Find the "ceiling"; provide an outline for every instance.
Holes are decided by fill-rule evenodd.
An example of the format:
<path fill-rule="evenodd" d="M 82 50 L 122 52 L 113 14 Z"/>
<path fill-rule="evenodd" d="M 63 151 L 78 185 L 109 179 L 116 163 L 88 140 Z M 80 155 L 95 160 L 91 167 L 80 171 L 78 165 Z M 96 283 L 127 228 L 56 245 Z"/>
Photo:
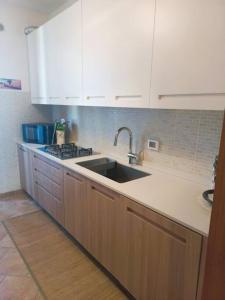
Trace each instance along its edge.
<path fill-rule="evenodd" d="M 66 5 L 66 4 L 71 2 L 71 0 L 4 0 L 4 2 L 9 2 L 7 3 L 13 4 L 17 6 L 24 7 L 37 11 L 49 14 L 53 13 L 59 9 L 62 6 Z"/>

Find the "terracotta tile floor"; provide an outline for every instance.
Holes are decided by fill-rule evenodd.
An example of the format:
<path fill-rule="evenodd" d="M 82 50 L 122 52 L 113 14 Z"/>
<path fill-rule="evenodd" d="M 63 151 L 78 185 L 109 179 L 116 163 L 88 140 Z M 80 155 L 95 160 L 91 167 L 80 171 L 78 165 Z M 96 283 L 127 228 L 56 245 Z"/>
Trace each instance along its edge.
<path fill-rule="evenodd" d="M 55 223 L 23 193 L 17 193 L 2 199 L 0 195 L 0 300 L 45 300 L 43 299 L 64 300 L 121 300 L 128 299 L 124 295 L 105 274 L 100 271 L 91 260 L 84 255 L 77 246 L 68 239 Z"/>
<path fill-rule="evenodd" d="M 3 196 L 0 195 L 0 221 L 3 221 L 9 218 L 10 218 L 22 215 L 33 212 L 39 210 L 39 209 L 35 204 L 34 202 L 30 201 L 29 197 L 24 193 L 22 192 L 14 192 L 14 193 Z"/>
<path fill-rule="evenodd" d="M 29 271 L 26 265 L 8 234 L 4 226 L 0 223 L 0 300 L 28 300 L 43 299 L 39 290 L 36 284 L 31 276 Z"/>

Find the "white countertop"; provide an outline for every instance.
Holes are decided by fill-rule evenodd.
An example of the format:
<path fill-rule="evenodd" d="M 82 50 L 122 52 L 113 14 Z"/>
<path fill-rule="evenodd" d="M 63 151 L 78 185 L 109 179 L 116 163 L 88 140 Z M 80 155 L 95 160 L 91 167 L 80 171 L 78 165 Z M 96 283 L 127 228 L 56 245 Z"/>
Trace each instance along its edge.
<path fill-rule="evenodd" d="M 169 170 L 154 166 L 154 167 L 149 163 L 145 163 L 144 166 L 134 166 L 132 167 L 149 173 L 152 175 L 125 183 L 118 183 L 105 177 L 76 164 L 78 162 L 100 158 L 107 157 L 114 159 L 127 166 L 127 161 L 112 155 L 102 154 L 85 157 L 62 160 L 45 153 L 37 149 L 40 145 L 20 143 L 22 145 L 74 171 L 119 193 L 179 223 L 205 236 L 208 236 L 211 213 L 211 208 L 206 204 L 202 198 L 202 192 L 208 189 L 208 183 L 196 176 L 179 172 L 175 170 Z"/>

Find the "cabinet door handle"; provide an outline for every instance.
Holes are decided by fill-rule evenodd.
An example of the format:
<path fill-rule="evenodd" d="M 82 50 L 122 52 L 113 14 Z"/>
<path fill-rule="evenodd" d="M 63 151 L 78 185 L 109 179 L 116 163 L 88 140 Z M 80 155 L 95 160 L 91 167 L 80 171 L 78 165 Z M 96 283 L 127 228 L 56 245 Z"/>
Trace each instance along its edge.
<path fill-rule="evenodd" d="M 105 96 L 86 96 L 86 100 L 97 99 L 105 99 Z"/>
<path fill-rule="evenodd" d="M 75 99 L 80 99 L 80 97 L 76 96 L 72 97 L 65 97 L 66 100 Z"/>
<path fill-rule="evenodd" d="M 225 93 L 218 93 L 214 92 L 216 93 L 188 93 L 190 94 L 186 93 L 185 94 L 179 93 L 177 93 L 159 94 L 158 97 L 159 100 L 164 98 L 168 98 L 175 97 L 173 98 L 180 97 L 195 97 L 199 96 L 197 97 L 212 96 L 221 96 L 225 95 Z"/>
<path fill-rule="evenodd" d="M 141 99 L 142 97 L 142 95 L 117 95 L 116 97 L 115 95 L 115 100 L 124 99 Z"/>
<path fill-rule="evenodd" d="M 150 225 L 167 234 L 171 236 L 180 242 L 184 244 L 186 243 L 186 239 L 183 237 L 175 233 L 161 225 L 150 219 L 138 212 L 129 207 L 126 208 L 126 209 L 128 213 L 129 213 L 145 222 L 149 223 Z"/>
<path fill-rule="evenodd" d="M 96 186 L 91 185 L 91 189 L 94 191 L 95 191 L 100 194 L 104 195 L 105 197 L 109 198 L 114 201 L 116 199 L 111 195 L 110 195 L 106 192 L 102 191 L 95 187 Z"/>
<path fill-rule="evenodd" d="M 68 172 L 67 171 L 66 175 L 72 178 L 73 178 L 78 181 L 82 183 L 83 181 L 77 177 L 73 175 Z"/>

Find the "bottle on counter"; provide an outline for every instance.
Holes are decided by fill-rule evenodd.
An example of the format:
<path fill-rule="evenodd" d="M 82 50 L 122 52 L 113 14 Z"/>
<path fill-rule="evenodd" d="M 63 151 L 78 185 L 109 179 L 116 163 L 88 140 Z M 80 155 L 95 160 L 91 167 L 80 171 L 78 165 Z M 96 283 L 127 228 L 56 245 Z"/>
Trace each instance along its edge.
<path fill-rule="evenodd" d="M 59 145 L 65 144 L 65 137 L 66 125 L 66 121 L 63 119 L 61 119 L 58 123 L 57 121 L 55 125 L 56 139 L 56 143 Z"/>

